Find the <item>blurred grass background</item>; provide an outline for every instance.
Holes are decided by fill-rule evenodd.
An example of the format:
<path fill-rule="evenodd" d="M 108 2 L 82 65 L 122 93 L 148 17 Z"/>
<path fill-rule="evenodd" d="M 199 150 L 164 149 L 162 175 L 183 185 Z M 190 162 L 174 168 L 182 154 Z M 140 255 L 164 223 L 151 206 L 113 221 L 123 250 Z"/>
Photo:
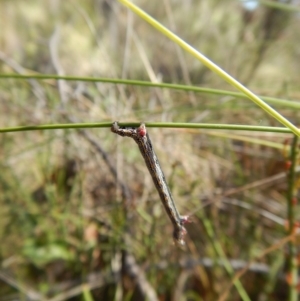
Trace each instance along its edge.
<path fill-rule="evenodd" d="M 152 141 L 181 214 L 191 214 L 193 222 L 187 226 L 188 233 L 186 249 L 177 248 L 172 241 L 172 226 L 164 211 L 154 186 L 137 147 L 131 139 L 121 139 L 106 129 L 90 129 L 85 131 L 61 130 L 0 134 L 0 240 L 0 300 L 219 300 L 233 280 L 224 267 L 227 259 L 235 271 L 254 261 L 241 281 L 251 300 L 287 300 L 289 276 L 286 272 L 286 245 L 260 259 L 255 257 L 286 235 L 287 191 L 286 167 L 292 135 L 286 134 L 178 129 L 149 129 Z M 0 73 L 41 74 L 105 77 L 185 84 L 218 89 L 233 90 L 226 83 L 117 2 L 100 0 L 39 1 L 1 0 L 0 5 Z M 257 94 L 298 101 L 300 97 L 299 81 L 300 75 L 299 12 L 283 10 L 260 4 L 249 10 L 238 0 L 180 1 L 173 0 L 153 1 L 135 0 L 137 4 Z M 248 100 L 234 97 L 112 84 L 47 80 L 23 80 L 7 78 L 0 80 L 1 127 L 73 122 L 125 121 L 221 123 L 278 126 L 278 124 Z M 298 110 L 278 105 L 277 110 L 297 126 L 299 116 Z M 232 287 L 228 300 L 241 300 L 239 293 Z M 224 254 L 217 253 L 216 245 L 221 246 Z"/>

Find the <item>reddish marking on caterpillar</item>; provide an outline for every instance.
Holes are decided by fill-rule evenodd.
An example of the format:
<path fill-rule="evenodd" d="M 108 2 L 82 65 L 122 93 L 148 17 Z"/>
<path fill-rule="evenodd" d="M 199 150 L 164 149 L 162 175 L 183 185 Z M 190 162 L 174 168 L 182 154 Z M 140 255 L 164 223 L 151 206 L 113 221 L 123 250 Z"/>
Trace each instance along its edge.
<path fill-rule="evenodd" d="M 183 225 L 188 223 L 192 223 L 192 222 L 189 217 L 190 216 L 181 216 L 180 221 L 182 225 L 183 223 Z"/>
<path fill-rule="evenodd" d="M 299 200 L 295 197 L 293 198 L 292 199 L 292 203 L 294 206 L 297 205 L 298 201 Z"/>
<path fill-rule="evenodd" d="M 291 168 L 292 162 L 288 160 L 288 161 L 285 162 L 285 169 L 288 170 Z"/>
<path fill-rule="evenodd" d="M 137 129 L 137 133 L 142 137 L 143 137 L 145 136 L 147 132 L 146 129 L 145 124 L 142 123 Z"/>

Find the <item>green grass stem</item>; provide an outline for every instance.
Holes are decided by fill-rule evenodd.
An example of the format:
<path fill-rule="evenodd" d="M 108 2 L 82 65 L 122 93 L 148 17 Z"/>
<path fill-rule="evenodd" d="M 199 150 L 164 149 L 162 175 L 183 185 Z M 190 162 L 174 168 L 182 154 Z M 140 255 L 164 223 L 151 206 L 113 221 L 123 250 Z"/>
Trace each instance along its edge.
<path fill-rule="evenodd" d="M 148 87 L 150 88 L 152 87 L 185 91 L 191 92 L 201 93 L 224 96 L 231 96 L 233 97 L 247 99 L 248 97 L 243 93 L 217 89 L 205 88 L 194 86 L 176 84 L 164 83 L 153 83 L 148 81 L 136 80 L 118 79 L 98 77 L 91 77 L 69 76 L 62 76 L 50 74 L 30 74 L 26 75 L 16 74 L 0 73 L 0 78 L 6 78 L 23 79 L 25 80 L 30 79 L 45 80 L 49 79 L 56 80 L 79 81 L 92 82 L 100 82 L 107 83 L 128 85 Z M 288 108 L 295 108 L 300 109 L 300 102 L 283 99 L 275 98 L 276 97 L 258 96 L 264 100 L 271 104 L 281 106 Z"/>
<path fill-rule="evenodd" d="M 297 152 L 298 144 L 298 137 L 294 136 L 291 148 L 290 158 L 291 166 L 289 170 L 288 177 L 287 205 L 288 210 L 287 215 L 289 227 L 288 232 L 289 235 L 294 233 L 295 217 L 295 209 L 294 199 L 298 197 L 296 196 L 295 183 L 296 178 L 295 175 L 295 169 L 297 165 L 297 158 L 298 150 Z M 298 293 L 297 289 L 298 279 L 297 247 L 295 244 L 294 240 L 289 242 L 288 267 L 288 273 L 290 281 L 289 292 L 289 296 L 288 301 L 298 301 Z"/>
<path fill-rule="evenodd" d="M 247 88 L 240 83 L 221 68 L 183 40 L 176 35 L 161 24 L 145 12 L 131 2 L 126 0 L 118 0 L 123 4 L 149 23 L 160 32 L 165 35 L 174 42 L 181 47 L 187 52 L 191 54 L 200 61 L 206 66 L 230 84 L 239 90 L 243 93 L 249 98 L 257 105 L 274 118 L 279 122 L 291 130 L 295 135 L 300 136 L 300 130 L 275 110 L 257 96 Z"/>
<path fill-rule="evenodd" d="M 229 130 L 246 131 L 271 132 L 278 133 L 293 133 L 289 129 L 282 127 L 255 126 L 247 125 L 212 124 L 194 123 L 178 123 L 166 122 L 162 123 L 158 122 L 146 122 L 146 127 L 167 128 L 176 128 L 199 129 Z M 4 128 L 0 128 L 0 133 L 19 132 L 28 131 L 43 130 L 66 129 L 98 128 L 107 128 L 112 126 L 112 122 L 101 122 L 99 123 L 80 123 L 58 124 L 53 124 L 21 126 L 10 127 Z M 120 122 L 119 125 L 122 126 L 133 126 L 137 127 L 141 124 L 138 122 Z"/>

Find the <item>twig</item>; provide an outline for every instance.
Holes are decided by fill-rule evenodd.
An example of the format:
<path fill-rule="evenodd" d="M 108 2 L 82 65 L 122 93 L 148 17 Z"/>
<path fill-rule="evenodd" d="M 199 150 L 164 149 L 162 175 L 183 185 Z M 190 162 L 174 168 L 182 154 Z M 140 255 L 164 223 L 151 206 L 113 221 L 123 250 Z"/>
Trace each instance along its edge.
<path fill-rule="evenodd" d="M 184 54 L 182 50 L 178 45 L 174 45 L 180 66 L 181 68 L 184 81 L 189 85 L 193 84 L 192 83 L 187 65 L 187 63 Z M 167 17 L 170 24 L 170 26 L 171 30 L 176 32 L 177 30 L 175 23 L 174 16 L 172 10 L 172 6 L 170 2 L 170 0 L 163 0 L 164 5 L 166 12 Z M 196 104 L 196 98 L 192 90 L 189 94 L 190 103 L 195 106 Z"/>
<path fill-rule="evenodd" d="M 157 295 L 155 291 L 151 285 L 146 278 L 144 272 L 139 266 L 136 262 L 135 258 L 130 254 L 125 251 L 124 250 L 123 257 L 123 266 L 124 272 L 128 275 L 133 279 L 134 279 L 141 294 L 146 297 L 146 300 L 151 301 L 157 301 L 159 300 Z"/>
<path fill-rule="evenodd" d="M 218 265 L 224 267 L 226 263 L 225 263 L 223 259 L 213 259 L 206 257 L 202 258 L 196 259 L 195 258 L 191 258 L 181 259 L 179 263 L 180 267 L 184 268 L 185 269 L 194 269 L 196 265 L 201 265 L 207 268 L 214 267 L 212 266 Z M 269 272 L 270 268 L 269 266 L 263 263 L 256 262 L 252 262 L 250 266 L 249 265 L 249 270 L 256 273 L 262 273 L 264 274 Z M 245 267 L 248 263 L 248 262 L 238 259 L 227 259 L 234 270 L 238 270 Z"/>
<path fill-rule="evenodd" d="M 128 208 L 128 206 L 132 199 L 132 195 L 130 190 L 118 177 L 117 171 L 110 161 L 109 157 L 102 147 L 91 134 L 82 129 L 77 132 L 82 136 L 92 145 L 101 156 L 106 164 L 116 183 L 116 185 L 120 187 L 124 206 L 124 211 L 127 221 L 131 218 L 131 214 Z M 142 294 L 144 296 L 150 301 L 158 301 L 155 291 L 147 280 L 144 274 L 137 264 L 134 256 L 125 251 L 124 260 L 124 265 L 123 267 L 129 275 L 135 279 L 138 288 Z M 56 30 L 51 40 L 50 46 L 52 59 L 58 74 L 63 76 L 64 72 L 60 64 L 57 52 L 58 32 Z M 66 299 L 79 294 L 86 289 L 92 290 L 94 287 L 91 283 L 82 284 L 66 292 L 49 301 L 62 301 Z M 68 98 L 65 81 L 62 80 L 58 86 L 63 107 L 68 102 Z M 124 242 L 128 250 L 132 249 L 128 241 L 128 237 L 131 237 L 129 227 L 125 226 Z M 64 113 L 65 118 L 69 121 L 73 122 L 77 122 L 76 118 L 71 117 Z M 101 286 L 101 282 L 97 282 L 95 287 Z"/>
<path fill-rule="evenodd" d="M 115 180 L 121 189 L 122 196 L 127 204 L 132 197 L 130 191 L 127 186 L 118 179 L 117 172 L 110 160 L 107 154 L 102 147 L 99 142 L 96 141 L 96 138 L 92 137 L 92 135 L 87 132 L 83 130 L 78 130 L 79 134 L 85 138 L 96 150 L 101 156 L 109 169 Z M 57 71 L 58 75 L 63 76 L 65 72 L 62 67 L 60 62 L 57 49 L 58 49 L 59 35 L 59 27 L 57 27 L 51 38 L 49 43 L 50 49 L 51 58 L 55 69 Z M 64 79 L 58 81 L 58 88 L 60 95 L 61 100 L 63 107 L 68 101 L 68 96 L 67 91 L 68 87 Z M 75 117 L 71 117 L 64 113 L 65 118 L 75 124 L 77 121 Z"/>
<path fill-rule="evenodd" d="M 100 144 L 91 134 L 84 130 L 79 130 L 78 133 L 88 141 L 101 156 L 104 161 L 109 169 L 114 179 L 121 190 L 122 197 L 125 201 L 128 204 L 132 198 L 132 194 L 130 190 L 126 184 L 125 184 L 119 179 L 117 171 L 111 162 L 110 158 L 109 157 Z"/>
<path fill-rule="evenodd" d="M 245 209 L 254 211 L 261 215 L 262 216 L 282 226 L 284 226 L 285 222 L 286 221 L 282 218 L 272 213 L 267 210 L 256 208 L 250 204 L 246 202 L 245 202 L 235 199 L 233 199 L 225 198 L 221 200 L 221 204 L 225 203 L 234 205 L 239 206 Z"/>
<path fill-rule="evenodd" d="M 28 78 L 28 82 L 31 84 L 33 94 L 36 96 L 39 101 L 37 105 L 38 109 L 44 108 L 46 105 L 46 99 L 44 91 L 42 87 L 36 79 L 32 78 Z M 0 51 L 0 60 L 2 61 L 13 69 L 13 70 L 21 75 L 25 75 L 28 71 L 22 66 L 18 63 L 9 57 L 4 53 Z"/>
<path fill-rule="evenodd" d="M 59 76 L 63 76 L 65 75 L 58 56 L 58 48 L 60 29 L 58 25 L 50 39 L 49 44 L 51 59 L 53 64 L 56 71 Z M 60 79 L 62 80 L 58 80 L 58 88 L 62 105 L 64 109 L 64 107 L 68 101 L 68 97 L 67 93 L 68 87 L 65 81 L 66 80 Z"/>
<path fill-rule="evenodd" d="M 281 180 L 285 178 L 286 174 L 284 171 L 273 176 L 260 180 L 250 183 L 238 188 L 233 188 L 226 191 L 221 195 L 224 196 L 228 196 L 249 190 L 255 188 L 263 186 L 271 185 L 272 184 L 273 185 L 275 181 Z M 296 166 L 298 167 L 295 167 L 295 172 L 298 173 L 300 172 L 300 166 Z"/>
<path fill-rule="evenodd" d="M 83 293 L 85 289 L 86 290 L 92 290 L 100 287 L 104 285 L 105 284 L 112 283 L 110 282 L 115 283 L 119 277 L 119 276 L 118 272 L 117 274 L 112 272 L 105 272 L 107 273 L 102 273 L 96 277 L 93 277 L 88 281 L 63 292 L 48 300 L 46 301 L 63 301 L 71 298 Z"/>
<path fill-rule="evenodd" d="M 8 284 L 10 286 L 14 288 L 26 296 L 29 300 L 34 301 L 46 301 L 46 298 L 38 292 L 21 283 L 19 282 L 21 281 L 17 281 L 10 276 L 5 273 L 4 271 L 0 271 L 0 279 L 4 282 Z"/>

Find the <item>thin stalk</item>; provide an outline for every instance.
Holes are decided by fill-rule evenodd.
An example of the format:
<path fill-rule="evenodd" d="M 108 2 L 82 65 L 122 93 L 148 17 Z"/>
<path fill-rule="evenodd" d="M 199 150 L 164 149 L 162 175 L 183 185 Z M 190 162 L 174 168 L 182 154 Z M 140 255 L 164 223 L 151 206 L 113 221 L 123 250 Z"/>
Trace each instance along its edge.
<path fill-rule="evenodd" d="M 300 136 L 300 130 L 275 110 L 257 96 L 247 88 L 240 83 L 217 65 L 210 60 L 205 56 L 198 51 L 176 35 L 161 24 L 145 12 L 135 5 L 129 1 L 125 0 L 119 0 L 121 3 L 130 9 L 150 24 L 160 32 L 166 36 L 171 40 L 181 47 L 187 52 L 191 54 L 200 61 L 206 66 L 230 84 L 245 94 L 249 98 L 257 105 L 279 122 L 291 130 L 295 135 Z"/>
<path fill-rule="evenodd" d="M 0 78 L 7 78 L 22 79 L 26 80 L 30 79 L 45 80 L 49 79 L 58 80 L 76 81 L 93 82 L 99 82 L 117 84 L 129 85 L 147 87 L 156 87 L 164 89 L 168 89 L 179 90 L 188 92 L 193 91 L 191 92 L 210 94 L 214 95 L 229 96 L 246 99 L 249 98 L 243 93 L 217 89 L 205 88 L 194 86 L 176 84 L 164 83 L 155 83 L 147 81 L 138 80 L 118 79 L 98 77 L 91 77 L 69 76 L 62 76 L 50 74 L 32 74 L 24 75 L 18 74 L 0 73 Z M 262 96 L 258 96 L 269 103 L 274 105 L 283 106 L 286 108 L 296 108 L 300 109 L 300 104 L 298 101 L 294 101 L 272 97 Z"/>
<path fill-rule="evenodd" d="M 167 128 L 176 128 L 199 129 L 229 130 L 244 131 L 272 132 L 277 133 L 291 133 L 291 130 L 283 127 L 274 127 L 260 126 L 242 125 L 214 124 L 192 123 L 176 123 L 166 122 L 162 123 L 156 122 L 149 123 L 145 123 L 146 127 Z M 107 128 L 112 126 L 112 122 L 103 122 L 99 123 L 81 123 L 59 124 L 53 124 L 21 126 L 2 128 L 0 128 L 0 133 L 17 132 L 29 131 L 42 130 L 67 129 L 95 128 Z M 119 126 L 132 126 L 136 127 L 141 124 L 138 122 L 119 122 Z"/>
<path fill-rule="evenodd" d="M 223 261 L 224 263 L 224 267 L 226 271 L 232 278 L 235 276 L 235 272 L 229 261 L 226 256 L 220 243 L 215 237 L 213 227 L 209 219 L 208 219 L 201 214 L 201 219 L 205 228 L 206 231 L 212 243 L 214 249 L 219 259 Z M 251 300 L 239 279 L 235 279 L 237 280 L 233 280 L 233 284 L 237 290 L 240 296 L 243 301 L 251 301 Z"/>
<path fill-rule="evenodd" d="M 295 232 L 295 206 L 294 199 L 296 198 L 295 179 L 295 170 L 297 163 L 297 157 L 298 137 L 294 135 L 294 137 L 291 149 L 290 158 L 291 166 L 289 170 L 288 176 L 288 185 L 287 198 L 288 209 L 287 211 L 289 228 L 288 231 L 289 236 Z M 297 289 L 298 279 L 298 275 L 297 252 L 297 247 L 294 240 L 289 241 L 288 267 L 289 283 L 290 283 L 289 290 L 289 296 L 288 301 L 298 301 L 298 293 Z"/>

